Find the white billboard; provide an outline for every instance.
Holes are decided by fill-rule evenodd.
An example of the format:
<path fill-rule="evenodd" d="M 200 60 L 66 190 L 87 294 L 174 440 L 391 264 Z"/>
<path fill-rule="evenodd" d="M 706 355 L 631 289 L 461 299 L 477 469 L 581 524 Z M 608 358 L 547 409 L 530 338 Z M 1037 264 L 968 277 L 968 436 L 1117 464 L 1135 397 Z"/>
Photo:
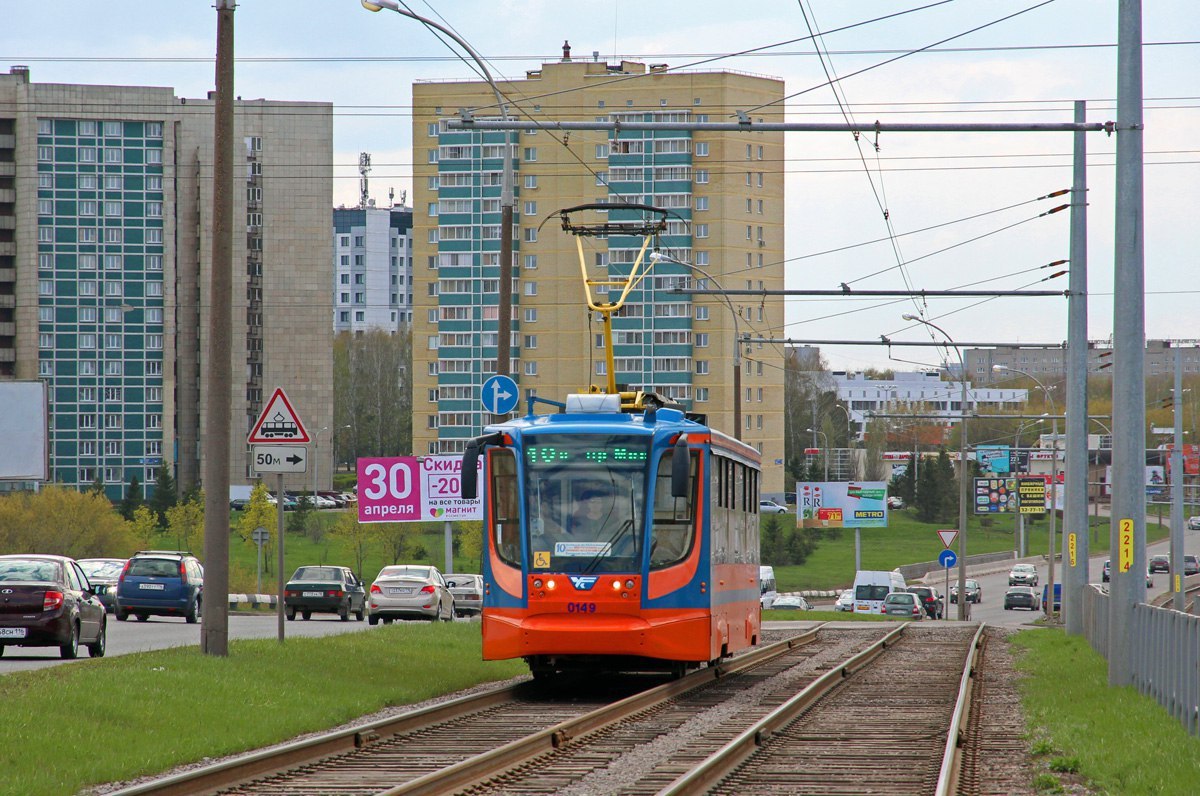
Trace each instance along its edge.
<path fill-rule="evenodd" d="M 5 406 L 0 416 L 0 439 L 4 439 L 0 451 L 0 480 L 48 480 L 48 403 L 46 382 L 40 381 L 0 381 L 0 405 Z"/>

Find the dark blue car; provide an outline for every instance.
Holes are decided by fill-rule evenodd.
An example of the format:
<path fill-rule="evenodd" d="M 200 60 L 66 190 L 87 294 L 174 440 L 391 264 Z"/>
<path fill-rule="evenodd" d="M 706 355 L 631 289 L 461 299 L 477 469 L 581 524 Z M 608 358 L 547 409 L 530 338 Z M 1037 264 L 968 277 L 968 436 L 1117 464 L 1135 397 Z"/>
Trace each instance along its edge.
<path fill-rule="evenodd" d="M 167 616 L 183 616 L 188 623 L 196 623 L 200 617 L 203 595 L 203 568 L 195 556 L 185 551 L 150 551 L 139 551 L 129 559 L 118 581 L 116 596 L 116 618 L 123 622 L 132 614 L 140 621 L 147 621 L 150 615 Z"/>

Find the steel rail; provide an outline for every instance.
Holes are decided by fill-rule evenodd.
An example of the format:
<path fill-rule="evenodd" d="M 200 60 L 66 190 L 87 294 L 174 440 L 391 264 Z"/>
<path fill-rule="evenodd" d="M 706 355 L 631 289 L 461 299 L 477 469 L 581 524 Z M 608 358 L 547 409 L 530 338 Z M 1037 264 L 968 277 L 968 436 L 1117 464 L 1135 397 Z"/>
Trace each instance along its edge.
<path fill-rule="evenodd" d="M 112 792 L 109 796 L 184 796 L 204 792 L 212 792 L 293 769 L 323 758 L 349 753 L 395 735 L 418 730 L 512 702 L 518 689 L 528 689 L 528 683 L 524 682 L 454 699 L 393 717 L 350 727 L 138 784 Z M 651 689 L 443 769 L 382 792 L 388 794 L 445 793 L 449 789 L 489 777 L 532 756 L 567 744 L 571 741 L 692 688 L 753 667 L 783 655 L 794 648 L 812 642 L 824 623 L 820 623 L 806 632 L 725 661 L 714 667 L 705 667 L 682 678 Z"/>
<path fill-rule="evenodd" d="M 965 728 L 970 717 L 970 706 L 976 680 L 975 673 L 984 638 L 985 624 L 981 622 L 971 644 L 971 650 L 964 665 L 956 703 L 949 727 L 944 751 L 934 796 L 951 796 L 957 792 L 962 760 L 962 751 L 965 740 Z"/>
<path fill-rule="evenodd" d="M 657 796 L 680 796 L 706 793 L 754 753 L 772 735 L 862 667 L 870 663 L 901 636 L 908 625 L 903 623 L 898 628 L 815 680 L 793 697 L 744 731 L 700 764 L 658 792 Z"/>
<path fill-rule="evenodd" d="M 506 745 L 381 792 L 378 796 L 428 796 L 460 791 L 474 784 L 494 777 L 535 756 L 558 749 L 588 734 L 612 725 L 686 691 L 762 664 L 779 657 L 797 647 L 811 643 L 824 622 L 801 634 L 722 662 L 715 667 L 703 668 L 682 678 L 631 696 L 607 706 L 514 741 Z"/>

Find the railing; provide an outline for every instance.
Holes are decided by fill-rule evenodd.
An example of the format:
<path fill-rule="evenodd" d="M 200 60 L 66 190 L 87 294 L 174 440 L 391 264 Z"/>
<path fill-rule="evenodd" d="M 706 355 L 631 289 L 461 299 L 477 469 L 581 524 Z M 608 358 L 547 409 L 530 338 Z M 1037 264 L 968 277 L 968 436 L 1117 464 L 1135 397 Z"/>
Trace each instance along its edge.
<path fill-rule="evenodd" d="M 1154 698 L 1193 735 L 1200 735 L 1200 617 L 1170 609 L 1143 603 L 1134 606 L 1129 643 L 1132 648 L 1133 681 L 1139 692 Z M 1108 593 L 1098 586 L 1089 584 L 1083 591 L 1084 636 L 1096 652 L 1107 658 L 1109 647 L 1109 611 L 1113 608 Z"/>

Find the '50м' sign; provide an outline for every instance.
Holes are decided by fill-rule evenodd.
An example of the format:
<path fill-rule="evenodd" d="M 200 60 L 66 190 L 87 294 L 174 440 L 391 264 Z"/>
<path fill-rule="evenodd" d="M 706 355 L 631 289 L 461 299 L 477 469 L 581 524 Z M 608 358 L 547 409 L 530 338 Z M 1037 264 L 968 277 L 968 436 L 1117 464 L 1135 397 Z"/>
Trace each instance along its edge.
<path fill-rule="evenodd" d="M 358 518 L 360 522 L 412 522 L 428 520 L 481 519 L 480 500 L 462 500 L 461 495 L 461 456 L 442 456 L 410 457 L 360 458 L 357 463 L 358 483 Z M 482 460 L 477 466 L 482 469 Z"/>

